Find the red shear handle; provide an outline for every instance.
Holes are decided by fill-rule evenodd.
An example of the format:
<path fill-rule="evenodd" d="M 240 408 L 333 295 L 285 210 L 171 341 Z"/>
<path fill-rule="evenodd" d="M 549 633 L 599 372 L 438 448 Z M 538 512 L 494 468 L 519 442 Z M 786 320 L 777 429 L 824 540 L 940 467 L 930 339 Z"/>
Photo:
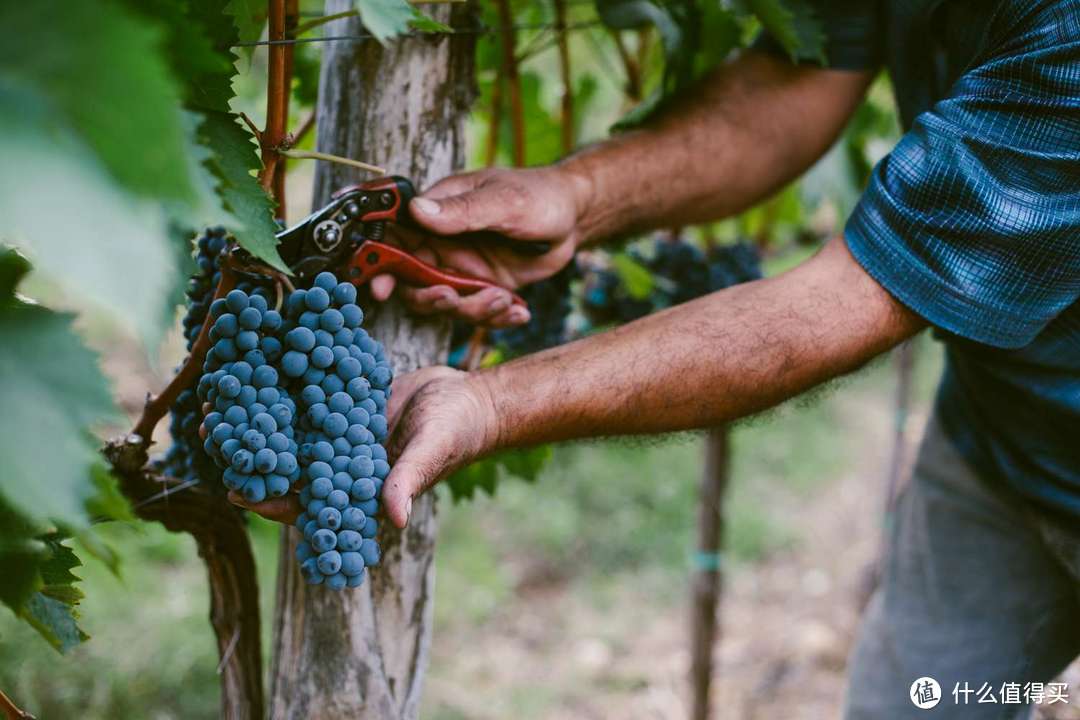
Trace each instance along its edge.
<path fill-rule="evenodd" d="M 389 274 L 408 284 L 421 287 L 429 287 L 437 285 L 446 285 L 460 293 L 467 295 L 492 287 L 502 287 L 493 282 L 444 271 L 426 263 L 396 247 L 368 239 L 353 254 L 346 268 L 350 282 L 358 286 L 364 285 L 377 275 Z M 512 303 L 526 307 L 526 302 L 515 293 L 511 293 Z"/>

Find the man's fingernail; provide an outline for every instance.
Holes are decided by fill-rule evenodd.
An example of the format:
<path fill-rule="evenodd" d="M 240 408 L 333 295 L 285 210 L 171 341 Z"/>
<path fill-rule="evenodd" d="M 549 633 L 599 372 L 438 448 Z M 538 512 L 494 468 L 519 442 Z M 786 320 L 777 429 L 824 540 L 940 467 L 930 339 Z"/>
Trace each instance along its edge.
<path fill-rule="evenodd" d="M 411 497 L 407 501 L 405 510 L 406 512 L 406 524 L 408 523 L 411 517 L 412 506 L 413 502 Z"/>
<path fill-rule="evenodd" d="M 423 214 L 430 215 L 436 215 L 440 213 L 441 209 L 440 204 L 427 198 L 417 197 L 412 200 L 412 206 L 417 210 Z"/>
<path fill-rule="evenodd" d="M 516 324 L 523 324 L 529 321 L 530 317 L 528 310 L 519 306 L 511 309 L 509 315 L 509 322 Z"/>
<path fill-rule="evenodd" d="M 500 311 L 506 309 L 510 303 L 509 299 L 503 296 L 500 296 L 493 300 L 489 305 L 489 309 L 492 311 Z"/>

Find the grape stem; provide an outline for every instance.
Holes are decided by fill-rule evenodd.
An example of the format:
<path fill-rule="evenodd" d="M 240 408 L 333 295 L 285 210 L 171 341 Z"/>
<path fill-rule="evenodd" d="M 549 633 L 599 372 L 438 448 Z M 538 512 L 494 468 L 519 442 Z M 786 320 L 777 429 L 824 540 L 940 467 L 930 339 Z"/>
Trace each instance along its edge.
<path fill-rule="evenodd" d="M 385 168 L 360 161 L 331 154 L 316 151 L 294 150 L 279 148 L 278 154 L 288 158 L 299 159 L 311 159 L 332 162 L 358 168 L 379 175 L 385 175 L 387 172 Z"/>
<path fill-rule="evenodd" d="M 179 370 L 166 387 L 157 395 L 149 398 L 139 419 L 132 430 L 132 434 L 139 437 L 147 447 L 151 442 L 154 428 L 169 411 L 179 394 L 186 388 L 193 386 L 202 371 L 203 361 L 210 345 L 209 333 L 210 323 L 205 321 L 189 355 Z M 226 257 L 221 268 L 221 278 L 215 291 L 213 299 L 221 298 L 236 286 L 237 279 L 230 262 L 231 255 Z"/>
<path fill-rule="evenodd" d="M 205 321 L 188 357 L 167 386 L 158 395 L 148 399 L 141 416 L 132 430 L 132 434 L 140 437 L 148 446 L 151 442 L 154 429 L 158 423 L 169 411 L 181 391 L 194 385 L 202 371 L 203 362 L 210 345 L 209 334 L 210 323 Z M 237 285 L 237 271 L 268 277 L 274 280 L 279 288 L 278 307 L 282 296 L 296 289 L 287 275 L 265 264 L 236 254 L 234 248 L 224 255 L 221 267 L 221 278 L 215 290 L 213 300 L 223 297 Z"/>
<path fill-rule="evenodd" d="M 11 699 L 2 691 L 0 691 L 0 711 L 3 711 L 6 720 L 35 720 L 35 716 L 17 707 Z"/>

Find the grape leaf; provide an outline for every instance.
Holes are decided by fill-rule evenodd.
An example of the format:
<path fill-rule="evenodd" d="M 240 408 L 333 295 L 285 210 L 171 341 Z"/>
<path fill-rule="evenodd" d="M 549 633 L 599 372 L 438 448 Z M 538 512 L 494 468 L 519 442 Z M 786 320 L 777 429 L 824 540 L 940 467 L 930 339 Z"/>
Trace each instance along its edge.
<path fill-rule="evenodd" d="M 90 637 L 78 626 L 76 617 L 73 611 L 73 603 L 68 603 L 39 592 L 34 594 L 20 616 L 41 634 L 51 645 L 63 654 Z"/>
<path fill-rule="evenodd" d="M 414 12 L 413 16 L 410 20 L 409 24 L 412 29 L 422 32 L 453 32 L 453 28 L 448 25 L 429 16 L 425 15 L 414 7 Z"/>
<path fill-rule="evenodd" d="M 126 0 L 133 11 L 139 13 L 164 35 L 165 58 L 171 67 L 173 75 L 182 86 L 184 103 L 187 107 L 223 111 L 229 111 L 229 101 L 233 98 L 232 79 L 236 72 L 235 64 L 236 57 L 229 48 L 236 38 L 232 17 L 224 13 L 222 0 L 196 0 L 190 3 L 173 0 Z M 266 5 L 264 1 L 262 7 L 265 13 Z"/>
<path fill-rule="evenodd" d="M 679 25 L 669 9 L 660 3 L 649 0 L 597 0 L 596 7 L 601 20 L 607 26 L 617 30 L 636 29 L 654 25 L 659 33 L 666 55 L 673 57 L 683 52 L 684 30 Z"/>
<path fill-rule="evenodd" d="M 652 274 L 647 268 L 625 253 L 620 252 L 612 255 L 611 262 L 614 270 L 618 276 L 621 283 L 631 298 L 638 300 L 646 299 L 652 294 L 655 284 L 655 279 Z"/>
<path fill-rule="evenodd" d="M 224 11 L 232 17 L 237 33 L 238 42 L 251 42 L 259 40 L 267 20 L 268 12 L 268 3 L 264 0 L 229 0 Z"/>
<path fill-rule="evenodd" d="M 456 471 L 445 480 L 444 484 L 450 491 L 453 501 L 457 502 L 474 498 L 477 488 L 486 491 L 488 495 L 494 496 L 498 480 L 498 465 L 495 458 L 487 458 Z"/>
<path fill-rule="evenodd" d="M 192 178 L 185 171 L 186 144 L 180 110 L 181 91 L 158 52 L 159 36 L 152 27 L 123 11 L 118 5 L 100 0 L 38 0 L 0 3 L 0 27 L 4 28 L 5 41 L 0 44 L 0 78 L 31 88 L 48 100 L 54 125 L 62 125 L 82 140 L 97 156 L 110 175 L 131 192 L 144 196 L 184 202 L 192 200 L 195 191 Z"/>
<path fill-rule="evenodd" d="M 0 239 L 23 250 L 40 271 L 83 305 L 97 305 L 139 333 L 151 347 L 174 318 L 166 309 L 169 290 L 179 282 L 174 247 L 170 247 L 165 207 L 132 198 L 117 189 L 93 154 L 64 128 L 51 125 L 52 115 L 46 100 L 31 89 L 10 86 L 0 79 L 0 155 L 5 159 L 0 165 Z"/>
<path fill-rule="evenodd" d="M 49 547 L 37 537 L 45 533 L 45 527 L 32 522 L 14 509 L 0 497 L 0 576 L 5 580 L 0 585 L 0 600 L 17 613 L 24 607 L 33 593 L 38 591 L 42 584 L 38 566 L 50 557 Z"/>
<path fill-rule="evenodd" d="M 409 22 L 414 18 L 414 7 L 405 0 L 356 0 L 356 7 L 362 23 L 380 43 L 385 44 L 387 40 L 399 35 L 403 34 L 409 30 Z"/>
<path fill-rule="evenodd" d="M 0 435 L 0 455 L 6 463 L 0 478 L 0 496 L 17 512 L 35 521 L 49 519 L 79 528 L 88 523 L 83 504 L 93 491 L 90 470 L 99 460 L 90 428 L 106 419 L 118 419 L 118 412 L 112 402 L 106 380 L 98 367 L 96 355 L 84 346 L 72 329 L 72 316 L 28 303 L 11 294 L 0 298 L 0 390 L 0 404 L 14 421 Z M 28 270 L 27 262 L 10 251 L 0 253 L 0 266 L 6 266 L 4 276 Z"/>
<path fill-rule="evenodd" d="M 33 627 L 57 649 L 63 652 L 87 638 L 77 625 L 74 607 L 84 595 L 74 584 L 80 580 L 70 571 L 82 564 L 71 548 L 62 544 L 63 535 L 54 531 L 46 531 L 32 523 L 0 499 L 0 575 L 5 581 L 0 584 L 0 601 L 7 605 L 15 614 Z"/>
<path fill-rule="evenodd" d="M 738 0 L 739 4 L 748 12 L 757 17 L 763 27 L 788 53 L 793 61 L 801 59 L 811 59 L 825 64 L 825 37 L 820 24 L 817 20 L 811 7 L 805 0 Z"/>
<path fill-rule="evenodd" d="M 318 98 L 318 88 L 320 68 L 320 57 L 313 43 L 298 45 L 294 49 L 293 70 L 294 78 L 292 90 L 294 98 L 299 106 L 310 108 L 315 106 Z"/>
<path fill-rule="evenodd" d="M 91 479 L 94 491 L 87 499 L 85 505 L 87 513 L 96 520 L 108 520 L 133 521 L 135 517 L 126 498 L 120 491 L 117 480 L 111 473 L 105 464 L 98 462 L 91 468 Z"/>
<path fill-rule="evenodd" d="M 252 174 L 261 164 L 250 133 L 238 124 L 236 114 L 208 112 L 200 128 L 200 137 L 213 154 L 205 163 L 219 180 L 218 192 L 231 216 L 222 222 L 235 236 L 240 246 L 279 270 L 291 272 L 277 253 L 276 225 L 273 219 L 273 202 Z"/>
<path fill-rule="evenodd" d="M 535 482 L 544 466 L 551 457 L 551 447 L 545 445 L 532 448 L 509 450 L 472 464 L 453 473 L 444 483 L 448 488 L 455 503 L 473 497 L 478 489 L 493 497 L 499 482 L 507 477 L 515 477 L 528 482 Z"/>
<path fill-rule="evenodd" d="M 422 13 L 406 0 L 355 0 L 355 5 L 362 23 L 381 44 L 385 44 L 388 40 L 414 29 L 424 32 L 446 32 L 452 30 L 448 26 Z"/>
<path fill-rule="evenodd" d="M 39 566 L 41 585 L 40 590 L 33 593 L 18 614 L 40 633 L 55 648 L 62 654 L 90 637 L 78 626 L 76 607 L 85 595 L 73 584 L 81 580 L 70 571 L 83 565 L 71 548 L 62 544 L 63 536 L 53 533 L 42 538 L 52 555 Z"/>

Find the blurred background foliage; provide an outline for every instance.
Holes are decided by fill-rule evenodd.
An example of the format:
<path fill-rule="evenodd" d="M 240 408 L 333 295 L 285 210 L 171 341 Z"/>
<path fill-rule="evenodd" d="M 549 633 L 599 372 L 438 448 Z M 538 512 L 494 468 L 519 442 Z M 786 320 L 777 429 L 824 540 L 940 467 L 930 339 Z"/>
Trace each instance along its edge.
<path fill-rule="evenodd" d="M 679 654 L 701 463 L 701 438 L 688 435 L 643 442 L 610 441 L 555 447 L 520 471 L 492 465 L 472 481 L 494 491 L 491 475 L 536 474 L 535 483 L 502 482 L 495 498 L 477 495 L 467 504 L 441 503 L 434 659 L 423 714 L 430 718 L 604 716 L 643 717 L 641 702 L 659 704 L 671 677 L 682 679 L 684 656 Z M 670 97 L 689 91 L 713 65 L 768 27 L 799 60 L 821 57 L 821 41 L 800 3 L 776 0 L 716 3 L 492 0 L 476 3 L 478 97 L 469 122 L 469 166 L 546 163 L 598 139 L 662 110 Z M 86 592 L 82 624 L 94 638 L 62 658 L 8 612 L 0 612 L 0 686 L 44 718 L 211 718 L 218 709 L 217 656 L 208 622 L 205 572 L 189 537 L 170 534 L 157 525 L 122 520 L 104 525 L 93 542 L 103 551 L 76 571 Z M 792 404 L 735 427 L 733 482 L 725 541 L 735 582 L 765 568 L 828 564 L 825 555 L 800 555 L 810 536 L 826 530 L 791 520 L 801 512 L 835 522 L 827 507 L 857 494 L 873 541 L 891 422 L 892 372 L 882 362 L 820 399 Z M 803 179 L 738 217 L 681 232 L 690 243 L 751 241 L 762 251 L 766 274 L 778 273 L 807 257 L 822 240 L 841 228 L 873 164 L 885 154 L 899 133 L 887 79 L 880 78 L 836 145 Z M 159 388 L 182 353 L 175 326 L 151 358 L 133 339 L 129 328 L 153 328 L 145 313 L 118 319 L 106 311 L 116 299 L 104 293 L 90 309 L 50 272 L 39 272 L 27 278 L 20 290 L 62 307 L 79 307 L 79 333 L 100 353 L 123 410 L 136 414 L 148 386 Z M 219 187 L 238 171 L 219 171 L 216 182 L 196 166 L 164 211 L 92 194 L 114 192 L 111 182 L 87 176 L 82 200 L 139 222 L 117 239 L 121 252 L 141 233 L 169 233 L 170 218 L 203 221 L 223 209 L 235 216 Z M 232 80 L 215 98 L 193 97 L 150 60 L 146 72 L 162 79 L 177 104 L 204 112 L 244 112 L 261 127 L 265 110 L 266 47 L 240 49 L 227 72 L 208 61 L 201 71 Z M 297 44 L 290 129 L 310 127 L 316 97 L 320 42 Z M 250 521 L 265 609 L 272 604 L 278 533 L 254 516 Z M 287 214 L 294 221 L 309 210 L 312 164 L 290 161 Z M 936 347 L 921 342 L 915 421 L 927 407 L 938 363 Z M 249 21 L 231 41 L 261 36 L 260 0 L 231 0 L 231 10 Z M 184 35 L 150 22 L 147 36 L 134 49 L 148 56 Z M 160 276 L 146 293 L 161 293 L 187 261 L 181 258 L 151 259 Z M 615 668 L 584 683 L 570 660 L 565 674 L 553 669 L 570 653 L 585 665 Z M 16 102 L 23 87 L 0 72 L 0 102 Z M 179 150 L 192 118 L 181 113 L 161 123 L 175 123 Z M 650 645 L 643 623 L 660 628 L 672 645 Z M 318 20 L 321 2 L 301 1 L 302 22 Z M 734 591 L 730 603 L 752 606 L 759 595 Z M 517 67 L 516 89 L 508 81 L 507 42 Z M 512 658 L 523 660 L 533 677 L 512 675 Z M 859 568 L 847 568 L 836 589 L 852 584 Z M 618 266 L 626 250 L 612 247 L 607 261 Z M 48 226 L 49 233 L 78 234 L 73 226 Z M 312 148 L 314 132 L 299 137 L 299 148 Z M 89 46 L 85 53 L 119 53 L 115 48 Z M 174 251 L 153 241 L 149 246 L 164 257 Z M 0 172 L 0 190 L 11 186 L 11 175 Z M 147 312 L 163 314 L 156 298 Z M 152 329 L 142 335 L 156 348 Z"/>

